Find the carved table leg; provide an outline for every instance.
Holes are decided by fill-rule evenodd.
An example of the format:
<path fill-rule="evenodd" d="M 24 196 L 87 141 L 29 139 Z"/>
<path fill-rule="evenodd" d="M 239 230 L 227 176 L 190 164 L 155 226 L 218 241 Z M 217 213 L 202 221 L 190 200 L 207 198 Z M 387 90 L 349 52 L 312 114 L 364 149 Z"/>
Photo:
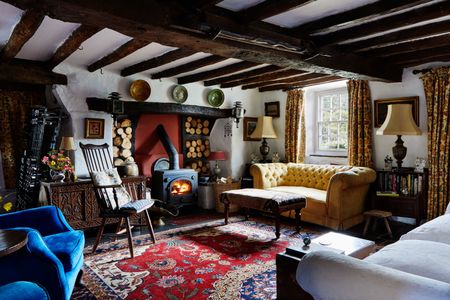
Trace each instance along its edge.
<path fill-rule="evenodd" d="M 223 203 L 224 204 L 225 224 L 226 225 L 228 224 L 229 210 L 229 203 L 230 205 L 228 198 L 227 199 L 226 195 L 221 195 L 221 200 Z"/>
<path fill-rule="evenodd" d="M 300 231 L 300 208 L 296 208 L 295 211 L 295 216 L 296 228 L 296 232 L 299 233 Z"/>
<path fill-rule="evenodd" d="M 280 215 L 279 211 L 275 211 L 277 212 L 274 212 L 275 218 L 275 229 L 276 239 L 279 239 L 280 235 Z"/>

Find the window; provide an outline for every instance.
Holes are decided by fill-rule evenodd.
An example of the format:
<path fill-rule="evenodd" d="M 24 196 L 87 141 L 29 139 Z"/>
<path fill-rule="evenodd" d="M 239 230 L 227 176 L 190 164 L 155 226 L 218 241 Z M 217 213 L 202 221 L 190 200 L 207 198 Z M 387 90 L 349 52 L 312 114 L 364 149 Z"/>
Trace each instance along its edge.
<path fill-rule="evenodd" d="M 334 152 L 339 151 L 346 151 L 348 146 L 348 95 L 346 89 L 340 89 L 336 90 L 329 90 L 318 93 L 318 112 L 317 133 L 318 131 L 317 140 L 317 150 L 321 152 L 326 151 L 326 152 L 330 151 Z"/>

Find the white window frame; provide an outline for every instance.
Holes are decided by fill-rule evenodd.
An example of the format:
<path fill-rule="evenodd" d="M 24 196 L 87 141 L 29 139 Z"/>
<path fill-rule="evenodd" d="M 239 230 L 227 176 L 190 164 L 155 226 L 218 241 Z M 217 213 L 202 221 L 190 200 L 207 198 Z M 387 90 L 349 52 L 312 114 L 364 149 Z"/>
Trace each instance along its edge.
<path fill-rule="evenodd" d="M 347 88 L 339 88 L 335 89 L 332 89 L 320 91 L 315 93 L 315 108 L 316 116 L 315 120 L 314 129 L 314 154 L 317 155 L 330 156 L 334 156 L 347 157 L 348 149 L 327 149 L 325 150 L 319 149 L 319 125 L 321 113 L 321 107 L 320 98 L 325 95 L 336 94 L 347 94 L 348 92 Z"/>

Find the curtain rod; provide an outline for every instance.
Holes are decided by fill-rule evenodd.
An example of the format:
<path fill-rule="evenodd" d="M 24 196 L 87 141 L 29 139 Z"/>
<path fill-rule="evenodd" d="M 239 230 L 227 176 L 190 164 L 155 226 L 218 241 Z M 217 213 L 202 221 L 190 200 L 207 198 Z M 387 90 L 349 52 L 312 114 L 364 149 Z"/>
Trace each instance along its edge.
<path fill-rule="evenodd" d="M 412 73 L 414 74 L 425 73 L 430 71 L 432 69 L 428 68 L 427 69 L 417 70 L 413 70 Z"/>

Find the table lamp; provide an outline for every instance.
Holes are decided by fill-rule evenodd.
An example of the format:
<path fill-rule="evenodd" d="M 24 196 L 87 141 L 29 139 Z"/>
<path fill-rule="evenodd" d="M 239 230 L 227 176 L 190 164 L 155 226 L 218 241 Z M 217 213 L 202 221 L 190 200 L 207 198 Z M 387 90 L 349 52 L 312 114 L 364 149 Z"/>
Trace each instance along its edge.
<path fill-rule="evenodd" d="M 213 171 L 216 177 L 219 177 L 221 170 L 218 164 L 218 161 L 222 161 L 226 160 L 226 156 L 224 151 L 214 151 L 216 152 L 211 152 L 208 158 L 208 160 L 212 161 L 212 160 L 216 161 L 216 163 Z"/>
<path fill-rule="evenodd" d="M 74 142 L 74 138 L 73 137 L 69 137 L 63 136 L 61 140 L 60 146 L 59 149 L 61 150 L 70 151 L 74 151 L 76 150 Z"/>
<path fill-rule="evenodd" d="M 387 117 L 381 127 L 377 130 L 376 135 L 397 135 L 397 139 L 395 145 L 392 149 L 394 158 L 396 159 L 398 169 L 402 168 L 402 162 L 405 157 L 407 152 L 407 148 L 402 144 L 404 143 L 400 136 L 405 135 L 421 135 L 422 132 L 415 122 L 412 115 L 412 104 L 389 104 L 388 107 Z"/>
<path fill-rule="evenodd" d="M 277 138 L 277 136 L 273 127 L 272 118 L 273 117 L 264 116 L 260 116 L 257 120 L 257 124 L 255 129 L 251 135 L 250 137 L 252 138 L 259 139 L 263 139 L 262 143 L 260 147 L 260 152 L 263 158 L 263 162 L 267 162 L 266 158 L 270 151 L 270 148 L 265 139 L 272 138 L 270 139 Z"/>

